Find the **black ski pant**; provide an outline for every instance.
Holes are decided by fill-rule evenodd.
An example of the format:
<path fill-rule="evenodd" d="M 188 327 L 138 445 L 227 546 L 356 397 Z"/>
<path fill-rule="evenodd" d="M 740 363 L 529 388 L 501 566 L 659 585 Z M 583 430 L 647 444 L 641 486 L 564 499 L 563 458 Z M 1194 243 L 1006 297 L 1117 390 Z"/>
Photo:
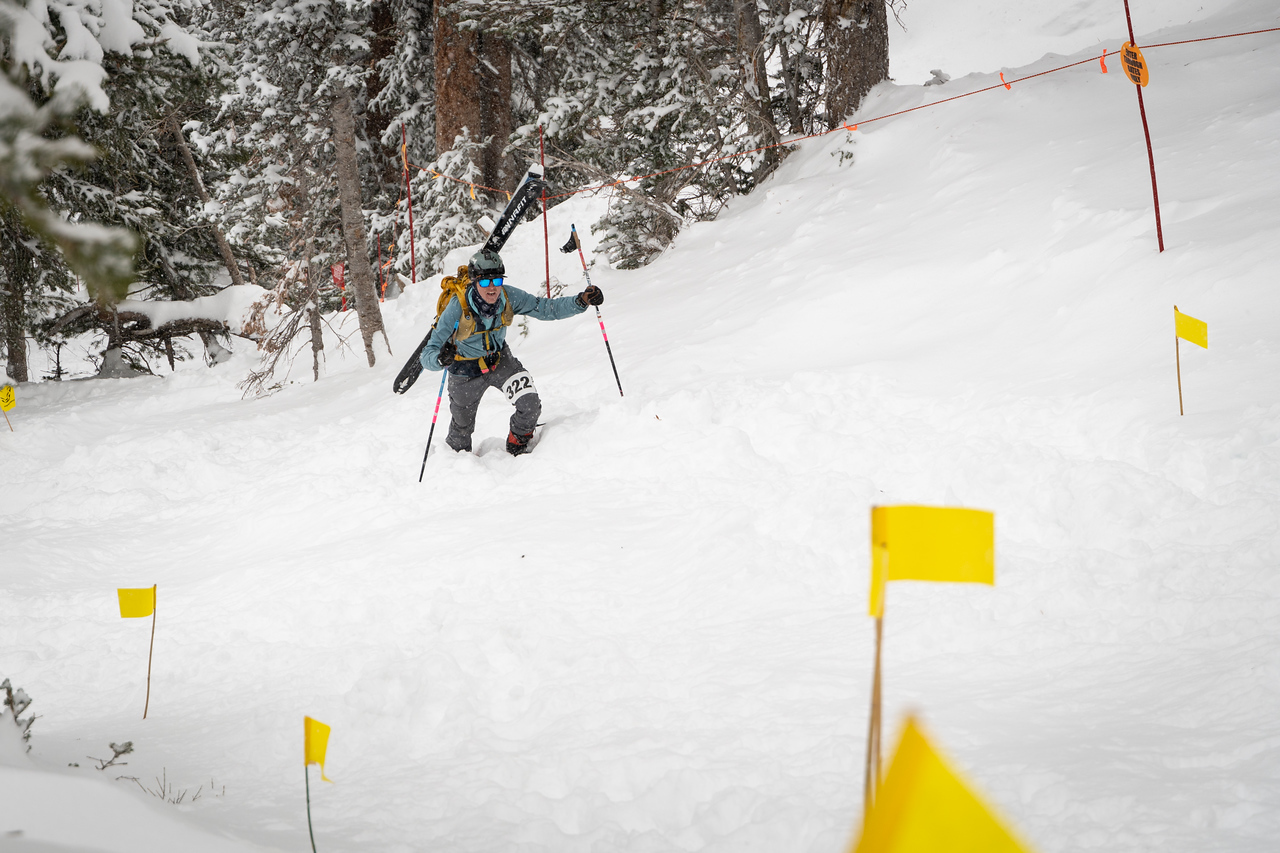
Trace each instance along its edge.
<path fill-rule="evenodd" d="M 487 373 L 473 376 L 450 373 L 448 387 L 451 422 L 446 442 L 454 451 L 470 451 L 476 416 L 481 399 L 488 388 L 498 388 L 515 408 L 510 420 L 510 430 L 520 436 L 532 433 L 541 412 L 541 403 L 531 377 L 505 343 L 500 351 L 499 364 Z"/>

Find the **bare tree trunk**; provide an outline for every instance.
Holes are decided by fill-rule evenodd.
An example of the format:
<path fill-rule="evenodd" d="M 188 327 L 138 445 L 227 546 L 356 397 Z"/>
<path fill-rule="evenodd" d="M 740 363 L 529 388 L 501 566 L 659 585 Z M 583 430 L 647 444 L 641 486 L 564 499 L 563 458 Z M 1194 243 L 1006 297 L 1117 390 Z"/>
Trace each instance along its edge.
<path fill-rule="evenodd" d="M 435 19 L 434 45 L 435 57 L 435 106 L 436 150 L 439 154 L 453 149 L 456 137 L 466 129 L 473 140 L 481 139 L 482 127 L 478 54 L 478 33 L 473 30 L 459 30 L 453 16 L 437 12 Z"/>
<path fill-rule="evenodd" d="M 482 162 L 474 164 L 480 169 L 485 185 L 512 190 L 518 175 L 512 158 L 502 153 L 515 126 L 511 106 L 511 50 L 508 42 L 498 34 L 459 29 L 455 17 L 437 13 L 434 31 L 436 104 L 436 149 L 438 154 L 453 149 L 456 137 L 466 129 L 474 142 L 490 139 L 484 150 Z"/>
<path fill-rule="evenodd" d="M 308 296 L 308 316 L 313 356 L 313 381 L 318 381 L 320 377 L 320 367 L 324 348 L 319 305 L 319 285 L 312 276 L 313 270 L 312 265 L 308 264 L 307 270 L 309 287 Z"/>
<path fill-rule="evenodd" d="M 887 79 L 889 66 L 887 13 L 885 0 L 824 0 L 821 19 L 825 52 L 826 116 L 828 129 L 839 127 L 847 117 L 857 110 L 866 94 L 877 84 Z"/>
<path fill-rule="evenodd" d="M 510 46 L 506 39 L 494 33 L 481 33 L 479 39 L 481 77 L 482 124 L 481 133 L 490 140 L 486 147 L 483 168 L 484 181 L 489 186 L 513 191 L 518 177 L 512 156 L 503 153 L 514 127 L 511 104 L 512 94 L 512 63 Z"/>
<path fill-rule="evenodd" d="M 0 211 L 0 238 L 6 245 L 0 245 L 0 315 L 0 332 L 7 354 L 6 375 L 16 382 L 25 382 L 29 380 L 26 338 L 27 327 L 26 310 L 27 293 L 38 277 L 29 241 L 32 236 L 23 226 L 14 207 Z"/>
<path fill-rule="evenodd" d="M 169 117 L 169 130 L 174 138 L 202 202 L 208 203 L 210 198 L 180 125 L 175 117 Z M 215 224 L 210 223 L 222 259 L 230 275 L 233 285 L 243 285 L 244 281 L 235 261 L 234 256 L 222 230 Z"/>
<path fill-rule="evenodd" d="M 756 0 L 733 0 L 737 27 L 737 39 L 738 53 L 749 125 L 762 145 L 776 145 L 781 140 L 773 118 L 763 45 L 763 32 Z M 777 148 L 771 148 L 764 153 L 759 177 L 763 177 L 773 171 L 780 162 L 780 153 Z"/>
<path fill-rule="evenodd" d="M 4 288 L 0 290 L 0 322 L 3 326 L 4 341 L 7 354 L 6 375 L 15 382 L 25 382 L 29 380 L 24 317 L 24 294 L 18 276 L 13 276 Z"/>
<path fill-rule="evenodd" d="M 785 93 L 786 108 L 791 134 L 801 134 L 806 132 L 800 106 L 799 81 L 799 70 L 789 52 L 785 36 L 779 36 L 778 43 L 781 65 L 781 70 Z M 774 7 L 774 14 L 782 18 L 789 16 L 792 10 L 791 0 L 783 0 L 780 4 Z"/>
<path fill-rule="evenodd" d="M 381 63 L 395 52 L 397 37 L 397 29 L 392 3 L 387 0 L 374 0 L 369 5 L 372 36 L 368 61 L 371 72 L 366 81 L 366 102 L 371 104 L 386 86 L 380 67 Z M 363 126 L 365 138 L 373 148 L 383 182 L 394 185 L 399 175 L 399 157 L 388 156 L 390 152 L 382 147 L 382 139 L 390 124 L 392 116 L 385 106 L 367 109 L 363 117 Z M 398 152 L 398 144 L 393 147 Z"/>
<path fill-rule="evenodd" d="M 341 219 L 348 264 L 350 284 L 369 363 L 372 367 L 376 361 L 373 345 L 374 336 L 380 332 L 385 333 L 372 272 L 363 220 L 360 180 L 356 146 L 355 127 L 349 91 L 343 90 L 334 101 L 332 108 L 335 158 L 341 208 Z"/>

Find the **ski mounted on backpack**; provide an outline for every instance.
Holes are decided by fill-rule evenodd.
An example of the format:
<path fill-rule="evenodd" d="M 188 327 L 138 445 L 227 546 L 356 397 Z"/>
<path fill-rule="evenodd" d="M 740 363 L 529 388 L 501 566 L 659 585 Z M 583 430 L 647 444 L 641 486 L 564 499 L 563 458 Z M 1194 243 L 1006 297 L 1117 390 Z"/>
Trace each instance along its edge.
<path fill-rule="evenodd" d="M 497 252 L 502 248 L 531 205 L 540 198 L 547 186 L 542 168 L 532 163 L 514 192 L 482 248 Z M 393 384 L 393 390 L 398 394 L 405 394 L 419 377 L 422 371 L 420 357 L 430 340 L 435 328 L 434 323 L 397 376 Z"/>

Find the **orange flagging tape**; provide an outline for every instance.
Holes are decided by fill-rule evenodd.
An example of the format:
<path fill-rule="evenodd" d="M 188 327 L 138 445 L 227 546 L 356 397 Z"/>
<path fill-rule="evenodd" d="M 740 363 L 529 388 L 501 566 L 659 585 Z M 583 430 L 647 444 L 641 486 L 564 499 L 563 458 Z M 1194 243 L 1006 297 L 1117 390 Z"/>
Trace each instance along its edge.
<path fill-rule="evenodd" d="M 1109 73 L 1105 62 L 1107 51 L 1104 47 L 1103 53 L 1100 59 L 1101 72 L 1105 74 Z"/>
<path fill-rule="evenodd" d="M 999 75 L 1001 81 L 1003 85 L 1006 90 L 1011 90 L 1011 84 L 1008 82 L 1006 82 L 1002 71 Z"/>
<path fill-rule="evenodd" d="M 505 190 L 475 183 L 470 182 L 447 175 L 436 170 L 409 163 L 408 167 L 416 169 L 420 172 L 428 172 L 437 178 L 444 178 L 470 187 L 472 198 L 475 198 L 475 190 L 480 189 L 487 190 L 496 193 L 502 193 L 510 197 L 510 193 Z"/>

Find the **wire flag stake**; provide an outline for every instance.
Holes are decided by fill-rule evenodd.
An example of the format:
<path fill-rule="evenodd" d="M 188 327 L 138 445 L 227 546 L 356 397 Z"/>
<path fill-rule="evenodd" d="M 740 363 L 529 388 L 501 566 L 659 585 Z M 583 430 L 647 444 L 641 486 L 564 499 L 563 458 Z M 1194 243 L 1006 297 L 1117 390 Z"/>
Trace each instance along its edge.
<path fill-rule="evenodd" d="M 560 250 L 566 254 L 576 248 L 580 257 L 588 286 L 592 286 L 592 284 L 579 237 L 576 231 L 576 225 L 571 224 L 571 238 Z M 620 395 L 625 396 L 623 391 L 610 344 L 599 307 L 595 306 L 597 317 Z"/>
<path fill-rule="evenodd" d="M 142 618 L 148 616 L 152 617 L 152 624 L 148 660 L 146 689 L 143 720 L 148 716 L 156 620 L 156 605 L 158 585 L 153 584 L 152 588 L 121 588 L 117 589 L 121 618 Z"/>
<path fill-rule="evenodd" d="M 327 745 L 331 729 L 328 725 L 304 715 L 304 770 L 308 827 L 313 853 L 316 851 L 311 814 L 311 805 L 309 789 L 309 765 L 319 764 L 321 780 L 333 783 L 324 774 L 324 767 Z"/>

